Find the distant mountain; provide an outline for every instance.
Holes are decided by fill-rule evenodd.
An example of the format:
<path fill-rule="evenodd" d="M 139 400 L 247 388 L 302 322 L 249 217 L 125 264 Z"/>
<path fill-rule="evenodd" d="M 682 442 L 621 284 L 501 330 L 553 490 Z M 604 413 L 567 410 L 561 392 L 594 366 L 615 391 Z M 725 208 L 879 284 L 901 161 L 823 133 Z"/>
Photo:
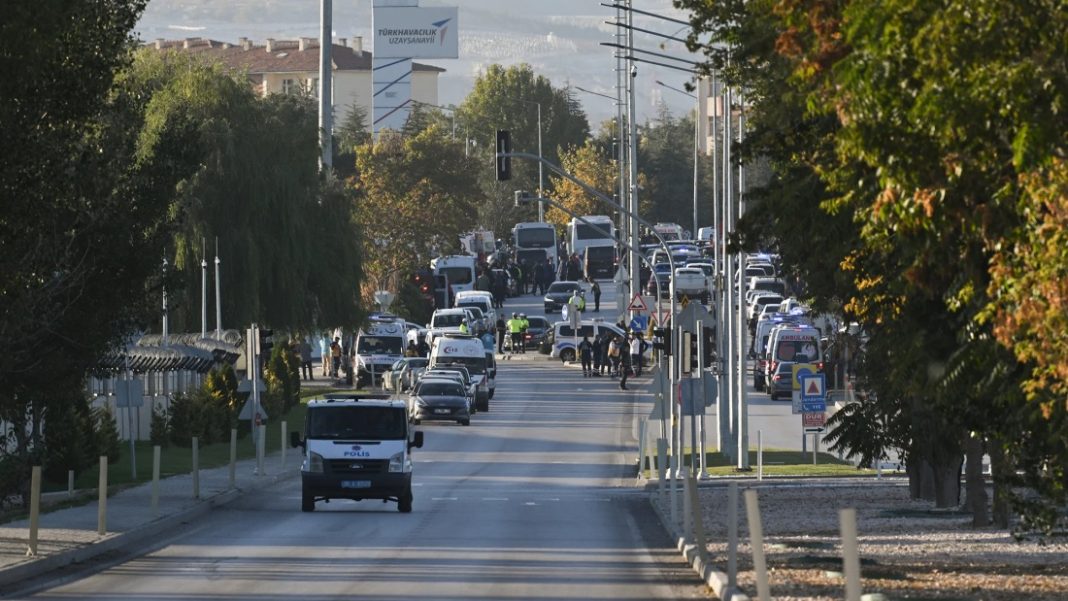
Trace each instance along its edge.
<path fill-rule="evenodd" d="M 475 76 L 490 63 L 512 64 L 525 62 L 558 86 L 570 84 L 615 96 L 615 62 L 612 49 L 599 44 L 613 41 L 614 27 L 603 23 L 614 19 L 615 10 L 600 5 L 600 0 L 471 0 L 439 1 L 423 0 L 422 6 L 459 6 L 461 45 L 458 60 L 422 61 L 448 69 L 440 78 L 440 103 L 459 104 L 472 87 Z M 143 40 L 202 37 L 235 42 L 240 36 L 260 40 L 268 38 L 318 37 L 319 1 L 309 0 L 152 0 L 136 29 Z M 694 101 L 676 92 L 660 90 L 654 79 L 680 88 L 688 78 L 685 73 L 651 65 L 640 65 L 637 92 L 639 122 L 655 116 L 655 103 L 662 99 L 675 114 L 680 115 L 692 110 Z M 371 36 L 371 0 L 334 0 L 333 5 L 334 37 L 364 37 L 364 47 L 373 51 Z M 594 128 L 616 114 L 613 101 L 586 93 L 576 92 Z M 671 8 L 671 0 L 635 0 L 635 8 L 686 20 L 684 14 Z M 639 33 L 635 42 L 641 48 L 688 57 L 683 45 L 673 42 L 664 50 L 659 48 L 660 39 Z M 670 34 L 681 27 L 640 15 L 636 20 L 637 26 Z"/>

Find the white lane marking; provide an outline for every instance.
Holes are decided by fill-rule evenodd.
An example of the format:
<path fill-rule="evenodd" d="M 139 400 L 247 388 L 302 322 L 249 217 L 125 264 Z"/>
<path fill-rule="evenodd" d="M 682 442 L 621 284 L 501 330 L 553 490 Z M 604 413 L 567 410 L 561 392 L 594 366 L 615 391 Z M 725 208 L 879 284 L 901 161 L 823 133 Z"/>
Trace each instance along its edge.
<path fill-rule="evenodd" d="M 561 500 L 558 498 L 550 498 L 549 501 L 558 502 Z"/>
<path fill-rule="evenodd" d="M 432 497 L 431 500 L 434 501 L 456 501 L 459 499 L 456 497 Z"/>
<path fill-rule="evenodd" d="M 535 502 L 525 502 L 524 504 L 527 506 L 535 506 L 538 504 Z"/>
<path fill-rule="evenodd" d="M 484 497 L 480 500 L 485 501 L 507 501 L 510 499 L 503 497 Z"/>

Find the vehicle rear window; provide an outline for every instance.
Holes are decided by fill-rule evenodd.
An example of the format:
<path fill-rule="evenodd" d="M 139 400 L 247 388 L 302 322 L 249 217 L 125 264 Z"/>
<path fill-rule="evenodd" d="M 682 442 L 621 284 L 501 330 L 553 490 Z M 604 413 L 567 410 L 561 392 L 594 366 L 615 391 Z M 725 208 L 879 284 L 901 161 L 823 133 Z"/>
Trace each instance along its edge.
<path fill-rule="evenodd" d="M 363 406 L 340 406 L 336 407 L 313 407 L 307 413 L 307 439 L 356 440 L 402 440 L 406 438 L 406 411 L 402 408 Z"/>
<path fill-rule="evenodd" d="M 464 390 L 458 385 L 439 382 L 427 382 L 419 385 L 416 392 L 417 395 L 426 396 L 465 396 Z"/>
<path fill-rule="evenodd" d="M 806 340 L 779 340 L 777 344 L 776 353 L 776 359 L 782 361 L 798 362 L 815 361 L 819 361 L 819 350 L 817 341 L 814 338 Z"/>

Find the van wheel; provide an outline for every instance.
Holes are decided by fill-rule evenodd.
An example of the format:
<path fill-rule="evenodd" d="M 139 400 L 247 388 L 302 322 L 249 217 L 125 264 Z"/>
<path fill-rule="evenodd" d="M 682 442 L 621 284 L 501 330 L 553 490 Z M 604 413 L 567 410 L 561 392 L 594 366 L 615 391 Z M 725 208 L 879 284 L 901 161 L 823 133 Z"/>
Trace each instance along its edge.
<path fill-rule="evenodd" d="M 398 511 L 402 513 L 410 513 L 412 510 L 413 502 L 413 498 L 411 490 L 407 489 L 398 500 Z"/>
<path fill-rule="evenodd" d="M 573 362 L 576 356 L 574 349 L 565 349 L 561 351 L 560 356 L 562 362 Z"/>
<path fill-rule="evenodd" d="M 470 426 L 470 420 L 469 418 L 467 419 L 460 420 L 457 422 L 463 426 Z"/>
<path fill-rule="evenodd" d="M 313 512 L 315 508 L 315 501 L 314 497 L 306 492 L 302 491 L 302 503 L 301 508 L 302 512 Z"/>

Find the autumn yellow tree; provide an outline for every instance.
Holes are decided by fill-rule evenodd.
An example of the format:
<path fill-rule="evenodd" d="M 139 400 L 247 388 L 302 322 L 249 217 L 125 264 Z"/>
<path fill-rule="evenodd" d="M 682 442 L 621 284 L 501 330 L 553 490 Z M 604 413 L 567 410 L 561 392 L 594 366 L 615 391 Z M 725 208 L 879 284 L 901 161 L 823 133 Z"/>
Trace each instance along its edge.
<path fill-rule="evenodd" d="M 572 175 L 608 197 L 612 197 L 617 184 L 618 168 L 616 161 L 607 156 L 593 141 L 587 141 L 582 147 L 572 148 L 562 154 L 563 168 Z M 554 188 L 549 196 L 569 210 L 579 215 L 597 215 L 610 213 L 610 208 L 574 183 L 563 178 L 554 178 Z M 563 211 L 555 208 L 546 211 L 546 220 L 563 229 L 572 217 Z"/>

